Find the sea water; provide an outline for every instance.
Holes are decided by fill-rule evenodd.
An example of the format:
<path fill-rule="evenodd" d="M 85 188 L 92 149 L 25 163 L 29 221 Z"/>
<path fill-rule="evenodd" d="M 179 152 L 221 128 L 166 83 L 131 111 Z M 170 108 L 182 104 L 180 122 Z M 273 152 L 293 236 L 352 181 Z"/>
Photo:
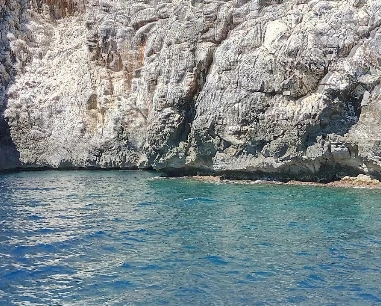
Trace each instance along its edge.
<path fill-rule="evenodd" d="M 381 303 L 381 192 L 377 190 L 275 185 L 250 185 L 202 182 L 189 179 L 162 179 L 156 173 L 132 171 L 52 171 L 0 174 L 0 305 L 373 305 Z"/>

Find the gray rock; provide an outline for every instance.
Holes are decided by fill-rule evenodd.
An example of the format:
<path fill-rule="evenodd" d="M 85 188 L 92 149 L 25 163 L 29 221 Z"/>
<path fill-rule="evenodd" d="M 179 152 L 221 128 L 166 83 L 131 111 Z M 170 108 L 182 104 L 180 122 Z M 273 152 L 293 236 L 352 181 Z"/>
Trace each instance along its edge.
<path fill-rule="evenodd" d="M 221 173 L 229 176 L 293 178 L 308 180 L 329 180 L 347 175 L 368 174 L 381 177 L 381 136 L 379 132 L 381 99 L 381 2 L 377 0 L 325 1 L 318 0 L 254 1 L 194 1 L 187 0 L 165 1 L 154 0 L 142 1 L 43 1 L 39 4 L 18 2 L 0 0 L 13 17 L 3 20 L 0 30 L 2 40 L 0 98 L 8 127 L 8 140 L 1 141 L 2 147 L 12 145 L 20 155 L 9 153 L 5 155 L 14 157 L 0 163 L 0 168 L 27 167 L 51 167 L 152 168 L 173 174 L 200 173 Z"/>

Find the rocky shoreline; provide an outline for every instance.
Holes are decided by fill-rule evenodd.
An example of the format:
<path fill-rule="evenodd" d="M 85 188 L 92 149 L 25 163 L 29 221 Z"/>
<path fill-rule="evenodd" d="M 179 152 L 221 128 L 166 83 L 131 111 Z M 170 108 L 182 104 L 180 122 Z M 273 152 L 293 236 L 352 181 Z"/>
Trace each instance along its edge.
<path fill-rule="evenodd" d="M 183 174 L 173 175 L 169 175 L 164 172 L 157 171 L 153 169 L 123 168 L 125 169 L 117 168 L 51 168 L 42 167 L 38 168 L 17 168 L 4 170 L 0 170 L 0 174 L 23 172 L 46 171 L 105 171 L 103 172 L 112 171 L 149 171 L 160 174 L 160 179 L 187 179 L 200 181 L 210 183 L 242 184 L 254 185 L 256 184 L 277 185 L 295 185 L 306 186 L 329 187 L 356 188 L 377 189 L 381 189 L 381 181 L 374 177 L 368 175 L 360 174 L 357 176 L 345 176 L 340 179 L 329 181 L 320 182 L 314 181 L 305 181 L 272 177 L 263 179 L 247 179 L 243 178 L 237 179 L 230 177 L 230 178 L 225 175 L 188 175 Z"/>
<path fill-rule="evenodd" d="M 240 184 L 257 184 L 280 185 L 293 185 L 308 186 L 329 187 L 352 188 L 379 189 L 381 189 L 381 181 L 380 181 L 369 176 L 360 174 L 356 177 L 350 177 L 348 176 L 336 181 L 328 182 L 324 183 L 318 182 L 311 182 L 291 180 L 287 181 L 271 180 L 236 180 L 226 179 L 222 177 L 218 176 L 196 176 L 184 177 L 196 180 L 211 183 L 217 183 Z"/>

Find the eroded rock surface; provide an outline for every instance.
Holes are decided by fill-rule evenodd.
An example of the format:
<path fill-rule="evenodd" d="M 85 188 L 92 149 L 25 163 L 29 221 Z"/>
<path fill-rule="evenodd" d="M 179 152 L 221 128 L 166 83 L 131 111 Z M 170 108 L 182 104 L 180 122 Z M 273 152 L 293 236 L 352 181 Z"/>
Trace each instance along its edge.
<path fill-rule="evenodd" d="M 24 3 L 19 9 L 13 5 L 23 1 L 0 0 L 4 12 L 17 16 L 1 21 L 2 65 L 0 98 L 4 103 L 4 115 L 10 128 L 9 136 L 18 152 L 17 162 L 24 167 L 52 167 L 153 168 L 174 174 L 189 173 L 224 173 L 231 176 L 292 178 L 308 180 L 327 179 L 362 173 L 381 176 L 381 23 L 381 0 L 320 1 L 316 0 L 263 1 L 160 0 L 138 1 L 60 1 L 48 0 Z"/>

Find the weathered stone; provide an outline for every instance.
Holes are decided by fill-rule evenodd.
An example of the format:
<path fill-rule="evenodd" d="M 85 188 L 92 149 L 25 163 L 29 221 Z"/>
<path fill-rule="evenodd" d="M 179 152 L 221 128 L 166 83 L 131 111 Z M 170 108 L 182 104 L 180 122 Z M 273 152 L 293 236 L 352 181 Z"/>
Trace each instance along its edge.
<path fill-rule="evenodd" d="M 381 2 L 377 0 L 347 1 L 298 0 L 278 1 L 193 1 L 185 0 L 63 1 L 47 0 L 35 2 L 0 0 L 0 14 L 8 16 L 0 22 L 0 99 L 7 122 L 3 121 L 1 148 L 6 148 L 0 160 L 0 168 L 26 167 L 78 167 L 153 168 L 175 174 L 187 173 L 236 174 L 249 177 L 266 176 L 315 180 L 365 173 L 381 177 L 381 136 L 379 129 L 381 122 Z"/>

